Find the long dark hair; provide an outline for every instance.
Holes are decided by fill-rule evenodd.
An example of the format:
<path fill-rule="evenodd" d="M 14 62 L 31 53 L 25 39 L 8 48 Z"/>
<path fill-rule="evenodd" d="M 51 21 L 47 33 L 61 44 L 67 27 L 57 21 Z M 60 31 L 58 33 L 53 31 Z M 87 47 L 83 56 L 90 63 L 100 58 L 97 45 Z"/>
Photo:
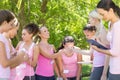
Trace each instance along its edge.
<path fill-rule="evenodd" d="M 119 17 L 120 17 L 120 8 L 116 5 L 115 4 L 112 0 L 102 0 L 97 4 L 97 8 L 101 8 L 105 10 L 109 11 L 110 8 L 112 8 L 114 12 L 116 12 Z"/>
<path fill-rule="evenodd" d="M 34 37 L 33 41 L 36 42 L 37 42 L 37 38 L 38 40 L 37 35 L 39 31 L 39 26 L 37 24 L 33 23 L 30 23 L 28 24 L 24 27 L 25 31 L 26 29 L 29 34 L 33 34 L 32 37 L 33 39 Z"/>
<path fill-rule="evenodd" d="M 27 30 L 29 34 L 33 34 L 34 37 L 39 31 L 39 26 L 33 23 L 30 23 L 28 24 L 23 28 Z"/>

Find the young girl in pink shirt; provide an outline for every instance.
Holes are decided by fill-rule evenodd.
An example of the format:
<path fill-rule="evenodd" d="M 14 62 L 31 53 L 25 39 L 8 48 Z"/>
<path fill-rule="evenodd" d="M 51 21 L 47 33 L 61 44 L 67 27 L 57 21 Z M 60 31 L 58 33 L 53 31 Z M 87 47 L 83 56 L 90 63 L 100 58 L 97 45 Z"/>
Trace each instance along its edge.
<path fill-rule="evenodd" d="M 82 65 L 77 63 L 82 61 L 82 55 L 75 52 L 73 52 L 75 51 L 71 49 L 75 49 L 73 48 L 78 49 L 80 48 L 74 46 L 74 40 L 72 36 L 66 36 L 63 41 L 61 47 L 59 49 L 60 52 L 63 51 L 59 57 L 57 58 L 60 71 L 61 75 L 61 76 L 63 79 L 64 80 L 80 80 L 81 76 L 80 77 L 81 73 L 81 69 Z"/>

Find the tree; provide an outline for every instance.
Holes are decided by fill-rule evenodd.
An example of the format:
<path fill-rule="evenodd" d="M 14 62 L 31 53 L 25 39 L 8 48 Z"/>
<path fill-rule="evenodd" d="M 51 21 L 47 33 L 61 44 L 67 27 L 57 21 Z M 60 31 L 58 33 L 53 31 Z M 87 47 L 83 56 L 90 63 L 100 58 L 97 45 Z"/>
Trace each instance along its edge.
<path fill-rule="evenodd" d="M 7 9 L 13 11 L 16 15 L 20 23 L 20 28 L 17 36 L 18 37 L 13 40 L 13 42 L 15 46 L 20 39 L 21 33 L 21 32 L 25 24 L 33 22 L 35 23 L 40 25 L 40 26 L 44 25 L 47 26 L 50 32 L 51 37 L 50 39 L 50 43 L 54 44 L 56 47 L 57 48 L 60 44 L 62 41 L 64 36 L 68 35 L 72 35 L 75 39 L 76 41 L 76 45 L 82 48 L 87 48 L 89 47 L 87 42 L 86 42 L 85 38 L 83 34 L 82 28 L 87 24 L 88 19 L 88 15 L 91 10 L 95 9 L 95 7 L 99 0 L 1 0 L 0 3 L 0 9 Z M 114 0 L 116 4 L 120 5 L 120 3 L 118 0 Z"/>

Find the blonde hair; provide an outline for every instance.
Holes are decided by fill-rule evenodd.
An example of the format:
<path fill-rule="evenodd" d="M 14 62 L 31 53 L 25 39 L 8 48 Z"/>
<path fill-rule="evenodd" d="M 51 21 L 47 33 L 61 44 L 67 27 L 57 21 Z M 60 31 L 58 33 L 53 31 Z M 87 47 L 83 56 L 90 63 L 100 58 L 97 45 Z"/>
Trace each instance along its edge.
<path fill-rule="evenodd" d="M 90 12 L 89 15 L 91 17 L 101 20 L 102 18 L 102 16 L 95 10 L 94 10 Z"/>
<path fill-rule="evenodd" d="M 98 25 L 96 25 L 96 30 L 97 28 L 95 36 L 99 39 L 100 39 L 101 43 L 103 43 L 106 47 L 109 43 L 106 38 L 107 31 L 106 30 L 104 27 L 104 25 L 102 23 L 102 16 L 95 10 L 94 10 L 90 12 L 89 15 L 91 17 L 99 20 L 100 22 L 100 24 Z"/>

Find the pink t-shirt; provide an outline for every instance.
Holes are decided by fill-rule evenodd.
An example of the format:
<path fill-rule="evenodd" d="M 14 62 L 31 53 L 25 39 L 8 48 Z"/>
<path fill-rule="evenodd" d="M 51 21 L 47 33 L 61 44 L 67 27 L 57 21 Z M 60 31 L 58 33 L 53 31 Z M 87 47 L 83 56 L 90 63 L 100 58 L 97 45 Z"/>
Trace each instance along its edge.
<path fill-rule="evenodd" d="M 39 75 L 43 76 L 48 77 L 54 76 L 54 70 L 53 66 L 54 60 L 47 58 L 40 54 L 38 60 L 36 70 L 36 74 Z M 49 50 L 50 54 L 53 54 L 53 50 L 52 48 L 50 52 Z"/>
<path fill-rule="evenodd" d="M 112 27 L 112 28 L 108 33 L 107 37 L 109 42 L 110 42 L 110 48 L 112 49 L 108 50 L 111 52 L 112 56 L 110 56 L 110 73 L 115 74 L 120 74 L 120 20 L 116 22 L 115 22 Z"/>
<path fill-rule="evenodd" d="M 77 75 L 77 67 L 78 69 L 77 64 L 77 54 L 75 53 L 73 53 L 73 55 L 69 57 L 67 57 L 63 52 L 62 56 L 63 66 L 63 70 L 64 68 L 63 72 L 66 76 L 67 77 L 76 77 Z"/>
<path fill-rule="evenodd" d="M 1 34 L 0 35 L 0 41 L 4 43 L 5 47 L 6 54 L 8 59 L 10 59 L 10 52 L 9 43 L 5 36 Z M 10 76 L 10 67 L 4 68 L 0 63 L 0 78 L 9 78 Z"/>
<path fill-rule="evenodd" d="M 99 67 L 104 66 L 105 58 L 105 54 L 98 52 L 94 50 L 93 55 L 94 56 L 93 61 L 93 67 Z"/>

